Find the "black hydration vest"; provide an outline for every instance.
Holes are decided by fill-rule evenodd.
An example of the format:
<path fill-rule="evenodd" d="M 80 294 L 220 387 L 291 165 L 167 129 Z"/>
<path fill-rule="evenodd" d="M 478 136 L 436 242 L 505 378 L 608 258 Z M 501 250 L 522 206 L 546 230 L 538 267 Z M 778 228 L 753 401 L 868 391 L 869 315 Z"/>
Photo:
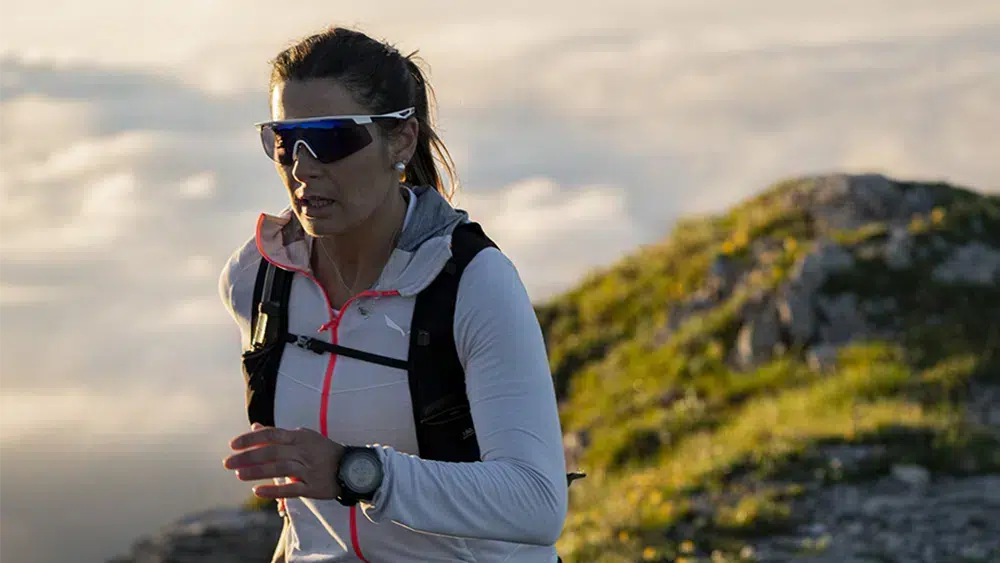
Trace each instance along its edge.
<path fill-rule="evenodd" d="M 291 343 L 318 354 L 338 354 L 407 371 L 420 458 L 454 462 L 482 461 L 465 387 L 465 375 L 456 350 L 453 333 L 454 315 L 460 278 L 465 268 L 482 249 L 496 246 L 477 223 L 464 223 L 456 227 L 452 235 L 452 256 L 437 277 L 417 295 L 412 317 L 408 358 L 404 360 L 379 355 L 288 332 L 288 304 L 294 272 L 278 268 L 265 259 L 261 259 L 253 294 L 251 329 L 251 347 L 243 353 L 242 362 L 246 386 L 246 401 L 249 421 L 274 426 L 274 398 L 278 369 L 285 346 Z M 567 473 L 567 486 L 585 473 Z"/>

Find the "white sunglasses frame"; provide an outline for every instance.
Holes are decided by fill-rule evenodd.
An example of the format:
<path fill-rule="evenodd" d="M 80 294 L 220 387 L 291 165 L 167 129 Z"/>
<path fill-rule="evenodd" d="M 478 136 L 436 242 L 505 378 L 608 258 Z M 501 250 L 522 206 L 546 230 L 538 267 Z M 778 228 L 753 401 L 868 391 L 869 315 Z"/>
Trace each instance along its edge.
<path fill-rule="evenodd" d="M 389 113 L 374 115 L 353 115 L 327 116 L 286 120 L 267 121 L 255 123 L 255 127 L 259 130 L 266 126 L 287 125 L 292 125 L 317 122 L 331 120 L 350 120 L 357 124 L 365 124 L 372 123 L 374 119 L 383 118 L 389 118 L 403 120 L 410 118 L 415 114 L 415 107 L 410 107 L 405 109 Z"/>

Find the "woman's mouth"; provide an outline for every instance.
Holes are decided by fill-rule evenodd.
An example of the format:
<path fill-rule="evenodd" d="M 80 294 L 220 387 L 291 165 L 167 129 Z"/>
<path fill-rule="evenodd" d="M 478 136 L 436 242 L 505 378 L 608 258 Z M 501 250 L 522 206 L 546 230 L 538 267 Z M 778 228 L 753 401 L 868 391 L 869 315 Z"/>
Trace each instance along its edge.
<path fill-rule="evenodd" d="M 318 196 L 310 196 L 297 199 L 299 206 L 305 210 L 318 210 L 329 206 L 336 202 L 335 200 Z"/>

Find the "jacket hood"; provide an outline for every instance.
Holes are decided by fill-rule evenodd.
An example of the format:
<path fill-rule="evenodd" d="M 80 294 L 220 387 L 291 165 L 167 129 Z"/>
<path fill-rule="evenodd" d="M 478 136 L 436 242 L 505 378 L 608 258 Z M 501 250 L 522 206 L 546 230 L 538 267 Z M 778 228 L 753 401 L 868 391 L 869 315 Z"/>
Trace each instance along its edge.
<path fill-rule="evenodd" d="M 416 205 L 397 246 L 401 250 L 411 252 L 416 250 L 419 246 L 428 240 L 437 237 L 450 236 L 456 226 L 468 221 L 468 215 L 466 211 L 454 207 L 436 190 L 427 186 L 410 187 L 416 198 Z"/>

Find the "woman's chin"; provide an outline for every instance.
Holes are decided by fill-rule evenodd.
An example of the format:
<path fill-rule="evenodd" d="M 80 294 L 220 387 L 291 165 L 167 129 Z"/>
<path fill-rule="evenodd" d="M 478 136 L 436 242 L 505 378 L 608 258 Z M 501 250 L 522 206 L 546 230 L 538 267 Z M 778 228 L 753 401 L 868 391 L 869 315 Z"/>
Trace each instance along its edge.
<path fill-rule="evenodd" d="M 343 234 L 347 229 L 344 228 L 344 222 L 339 220 L 335 217 L 324 217 L 320 218 L 301 213 L 296 213 L 300 223 L 307 234 L 312 237 L 316 237 L 333 236 Z"/>

